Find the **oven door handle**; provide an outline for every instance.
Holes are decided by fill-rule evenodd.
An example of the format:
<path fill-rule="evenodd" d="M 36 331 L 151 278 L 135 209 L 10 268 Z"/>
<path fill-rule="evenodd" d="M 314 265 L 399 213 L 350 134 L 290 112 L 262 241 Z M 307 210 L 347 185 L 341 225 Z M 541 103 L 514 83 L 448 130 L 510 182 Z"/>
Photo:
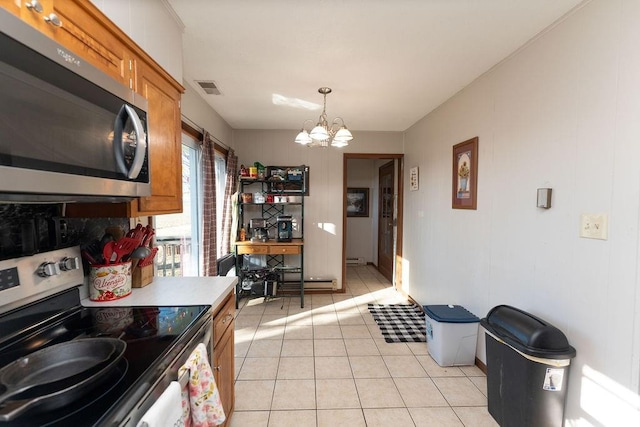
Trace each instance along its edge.
<path fill-rule="evenodd" d="M 201 328 L 196 335 L 199 335 L 203 328 L 205 329 L 201 344 L 202 342 L 207 350 L 207 355 L 211 361 L 212 354 L 209 354 L 212 348 L 211 344 L 213 339 L 213 324 L 212 320 L 208 320 Z M 181 388 L 183 388 L 187 386 L 189 380 L 190 374 L 188 370 L 185 370 L 178 378 L 177 380 Z M 212 366 L 212 370 L 218 370 Z"/>

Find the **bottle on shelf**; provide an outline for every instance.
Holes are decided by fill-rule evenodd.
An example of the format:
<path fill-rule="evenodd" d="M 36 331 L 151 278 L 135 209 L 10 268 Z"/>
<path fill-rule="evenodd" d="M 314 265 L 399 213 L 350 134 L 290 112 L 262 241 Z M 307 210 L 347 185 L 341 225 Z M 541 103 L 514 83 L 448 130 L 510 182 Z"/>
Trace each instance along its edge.
<path fill-rule="evenodd" d="M 245 241 L 246 239 L 246 230 L 243 226 L 240 230 L 239 235 L 239 240 L 241 241 Z"/>

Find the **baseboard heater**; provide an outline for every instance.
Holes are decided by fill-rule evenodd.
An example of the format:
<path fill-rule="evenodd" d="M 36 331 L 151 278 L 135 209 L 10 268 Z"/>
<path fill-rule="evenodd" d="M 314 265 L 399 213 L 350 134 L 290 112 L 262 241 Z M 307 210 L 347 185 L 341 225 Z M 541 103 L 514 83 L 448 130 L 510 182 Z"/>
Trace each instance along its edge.
<path fill-rule="evenodd" d="M 349 265 L 366 265 L 365 259 L 361 257 L 357 258 L 353 257 L 349 257 L 347 258 L 346 259 L 346 264 Z"/>
<path fill-rule="evenodd" d="M 337 279 L 310 278 L 304 280 L 304 290 L 337 290 Z"/>

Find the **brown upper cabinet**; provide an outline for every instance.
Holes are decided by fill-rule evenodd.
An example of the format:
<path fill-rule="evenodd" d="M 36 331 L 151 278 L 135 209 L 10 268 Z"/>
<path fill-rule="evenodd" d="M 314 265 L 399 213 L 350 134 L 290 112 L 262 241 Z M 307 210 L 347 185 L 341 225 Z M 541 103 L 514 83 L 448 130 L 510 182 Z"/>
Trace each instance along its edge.
<path fill-rule="evenodd" d="M 9 11 L 101 70 L 116 80 L 144 96 L 148 102 L 148 133 L 151 174 L 151 196 L 137 199 L 127 203 L 69 204 L 66 210 L 67 216 L 90 217 L 135 217 L 182 212 L 182 185 L 180 97 L 185 88 L 173 78 L 143 50 L 88 0 L 0 0 L 0 6 Z"/>

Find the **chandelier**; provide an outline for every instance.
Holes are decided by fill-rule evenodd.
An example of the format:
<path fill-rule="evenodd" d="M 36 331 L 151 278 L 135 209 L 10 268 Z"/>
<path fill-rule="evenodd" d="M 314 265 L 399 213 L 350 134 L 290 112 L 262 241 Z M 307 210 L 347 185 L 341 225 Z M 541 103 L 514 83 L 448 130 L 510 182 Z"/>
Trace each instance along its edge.
<path fill-rule="evenodd" d="M 328 124 L 326 110 L 326 98 L 327 94 L 331 93 L 332 89 L 328 87 L 322 87 L 317 90 L 324 96 L 324 103 L 322 112 L 315 127 L 308 131 L 305 126 L 310 122 L 312 126 L 314 121 L 309 119 L 304 122 L 300 132 L 295 139 L 296 143 L 312 147 L 328 147 L 329 143 L 333 147 L 339 148 L 347 146 L 349 141 L 353 140 L 353 136 L 344 123 L 343 118 L 337 117 L 332 121 L 331 125 Z"/>

